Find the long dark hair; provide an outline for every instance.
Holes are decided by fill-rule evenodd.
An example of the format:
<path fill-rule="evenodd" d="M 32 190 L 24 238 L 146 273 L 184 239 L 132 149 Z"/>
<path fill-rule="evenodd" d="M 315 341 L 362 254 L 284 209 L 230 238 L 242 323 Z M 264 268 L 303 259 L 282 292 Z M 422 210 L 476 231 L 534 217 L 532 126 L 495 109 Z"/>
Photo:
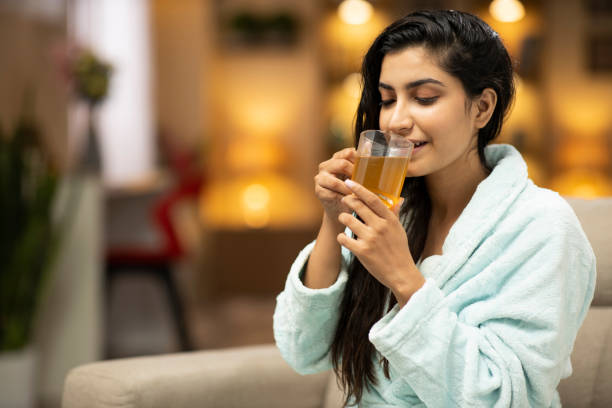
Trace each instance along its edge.
<path fill-rule="evenodd" d="M 363 87 L 355 125 L 355 136 L 367 129 L 378 129 L 381 97 L 377 88 L 383 59 L 386 54 L 414 46 L 422 46 L 437 58 L 441 68 L 460 80 L 468 98 L 474 98 L 487 88 L 493 89 L 497 95 L 497 102 L 493 114 L 486 126 L 478 131 L 477 150 L 482 165 L 488 169 L 484 154 L 484 147 L 499 134 L 505 116 L 514 97 L 514 89 L 512 61 L 498 35 L 487 24 L 477 17 L 466 12 L 437 10 L 414 12 L 388 26 L 374 41 L 364 58 L 362 66 Z M 334 369 L 346 396 L 345 406 L 353 396 L 355 404 L 361 400 L 364 390 L 377 383 L 374 364 L 375 350 L 367 337 L 372 325 L 382 317 L 389 290 L 370 275 L 357 258 L 353 257 L 349 270 L 349 277 L 340 307 L 341 313 L 331 348 L 331 355 Z M 411 253 L 415 261 L 420 258 L 425 245 L 428 225 L 431 214 L 431 202 L 423 177 L 407 178 L 402 193 L 405 200 L 399 215 L 405 227 Z M 388 360 L 380 358 L 385 376 L 390 379 Z M 391 295 L 388 309 L 394 306 L 396 300 Z"/>

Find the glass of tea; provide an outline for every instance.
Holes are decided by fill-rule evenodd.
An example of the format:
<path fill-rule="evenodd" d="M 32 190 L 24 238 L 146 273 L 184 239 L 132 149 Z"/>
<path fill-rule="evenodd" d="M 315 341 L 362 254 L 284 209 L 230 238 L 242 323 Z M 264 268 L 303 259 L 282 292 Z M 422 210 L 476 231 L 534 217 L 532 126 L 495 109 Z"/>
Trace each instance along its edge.
<path fill-rule="evenodd" d="M 366 130 L 361 132 L 357 150 L 357 157 L 352 176 L 352 180 L 359 183 L 374 193 L 390 208 L 398 202 L 404 181 L 409 161 L 414 145 L 406 138 L 394 133 L 377 130 Z"/>

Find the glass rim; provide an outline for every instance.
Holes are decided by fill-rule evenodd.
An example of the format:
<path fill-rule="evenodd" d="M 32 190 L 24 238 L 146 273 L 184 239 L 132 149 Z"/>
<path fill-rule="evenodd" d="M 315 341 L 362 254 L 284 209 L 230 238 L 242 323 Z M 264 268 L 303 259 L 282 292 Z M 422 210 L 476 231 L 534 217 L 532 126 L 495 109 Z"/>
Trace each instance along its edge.
<path fill-rule="evenodd" d="M 401 134 L 391 131 L 387 131 L 378 129 L 367 129 L 362 131 L 361 131 L 359 135 L 359 141 L 363 135 L 371 134 L 372 133 L 376 134 L 379 133 L 385 135 L 389 135 L 390 139 L 399 140 L 397 139 L 402 140 L 402 141 L 408 145 L 403 148 L 414 147 L 414 143 L 408 139 L 407 138 L 406 136 L 402 136 Z"/>

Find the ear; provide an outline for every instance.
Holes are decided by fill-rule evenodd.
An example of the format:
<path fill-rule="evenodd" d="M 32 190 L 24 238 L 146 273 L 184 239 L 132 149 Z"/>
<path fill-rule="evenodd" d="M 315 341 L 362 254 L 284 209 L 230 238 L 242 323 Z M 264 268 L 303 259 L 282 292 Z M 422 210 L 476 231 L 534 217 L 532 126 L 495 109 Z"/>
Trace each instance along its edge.
<path fill-rule="evenodd" d="M 495 91 L 490 88 L 485 88 L 481 94 L 474 99 L 474 105 L 476 109 L 476 114 L 474 118 L 474 123 L 477 129 L 480 129 L 486 126 L 490 119 L 494 111 L 496 105 L 497 99 L 497 95 Z"/>

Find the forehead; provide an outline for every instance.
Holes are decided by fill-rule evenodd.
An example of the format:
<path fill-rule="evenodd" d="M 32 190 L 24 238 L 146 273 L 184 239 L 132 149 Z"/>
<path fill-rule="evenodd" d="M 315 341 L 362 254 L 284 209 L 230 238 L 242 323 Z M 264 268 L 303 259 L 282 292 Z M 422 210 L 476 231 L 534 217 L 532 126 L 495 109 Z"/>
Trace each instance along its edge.
<path fill-rule="evenodd" d="M 423 78 L 433 78 L 439 80 L 444 83 L 451 82 L 454 78 L 440 67 L 437 58 L 429 51 L 422 47 L 410 47 L 397 51 L 386 54 L 383 59 L 381 68 L 380 81 L 394 86 Z"/>

